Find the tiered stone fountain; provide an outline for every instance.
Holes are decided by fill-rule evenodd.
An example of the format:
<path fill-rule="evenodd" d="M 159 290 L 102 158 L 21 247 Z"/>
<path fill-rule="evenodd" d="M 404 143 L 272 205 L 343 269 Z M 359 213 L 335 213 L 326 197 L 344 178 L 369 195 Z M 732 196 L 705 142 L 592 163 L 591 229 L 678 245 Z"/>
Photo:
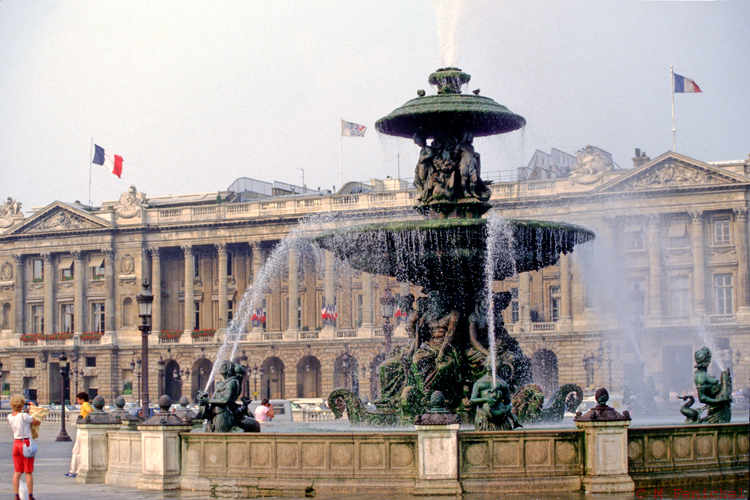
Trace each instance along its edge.
<path fill-rule="evenodd" d="M 366 412 L 351 392 L 337 389 L 329 398 L 336 413 L 346 404 L 350 420 L 407 424 L 430 408 L 430 399 L 436 391 L 443 395 L 445 411 L 471 418 L 484 410 L 489 429 L 506 429 L 518 426 L 510 410 L 510 394 L 531 381 L 529 360 L 503 328 L 499 312 L 510 300 L 499 293 L 491 302 L 487 297 L 488 274 L 492 280 L 503 280 L 517 273 L 536 270 L 555 264 L 562 254 L 595 237 L 591 231 L 570 224 L 522 220 L 506 220 L 506 238 L 494 238 L 483 215 L 491 209 L 489 187 L 481 178 L 480 154 L 474 150 L 473 138 L 515 131 L 525 125 L 525 119 L 478 92 L 463 94 L 460 89 L 471 77 L 457 68 L 443 68 L 429 76 L 429 82 L 439 89 L 435 96 L 423 92 L 376 123 L 377 131 L 389 135 L 413 139 L 421 149 L 414 182 L 418 195 L 417 209 L 426 217 L 422 220 L 371 224 L 328 231 L 313 241 L 362 272 L 389 276 L 421 286 L 426 297 L 410 315 L 406 325 L 411 337 L 404 347 L 391 352 L 381 368 L 382 393 L 378 403 L 379 412 Z M 495 255 L 502 265 L 487 261 L 489 255 Z"/>

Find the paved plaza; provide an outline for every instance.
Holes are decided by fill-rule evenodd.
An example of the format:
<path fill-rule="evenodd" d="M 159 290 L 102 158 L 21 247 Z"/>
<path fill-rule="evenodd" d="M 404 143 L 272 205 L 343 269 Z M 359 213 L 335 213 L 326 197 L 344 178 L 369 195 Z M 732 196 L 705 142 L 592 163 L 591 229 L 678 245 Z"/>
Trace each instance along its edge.
<path fill-rule="evenodd" d="M 42 424 L 38 441 L 39 451 L 35 464 L 34 481 L 35 497 L 39 500 L 72 499 L 80 500 L 107 499 L 150 500 L 178 498 L 183 499 L 196 499 L 211 498 L 204 492 L 179 491 L 173 492 L 153 492 L 102 484 L 94 485 L 79 484 L 75 480 L 63 476 L 69 469 L 73 442 L 56 442 L 55 439 L 59 433 L 59 425 Z M 637 498 L 663 498 L 654 495 L 654 490 L 646 490 L 637 495 L 608 495 L 594 496 L 577 493 L 517 494 L 510 492 L 497 492 L 490 495 L 471 494 L 463 496 L 464 500 L 504 499 L 512 500 L 629 500 Z M 13 469 L 11 456 L 12 436 L 9 425 L 1 425 L 0 430 L 0 463 L 6 464 L 0 470 L 0 499 L 13 499 L 12 480 Z M 373 495 L 359 495 L 353 490 L 351 494 L 332 496 L 317 495 L 315 499 L 330 500 L 373 500 Z M 726 484 L 721 486 L 725 490 L 743 487 L 747 493 L 748 484 Z M 664 498 L 675 498 L 673 488 L 664 488 L 662 493 Z M 74 441 L 77 430 L 74 425 L 69 425 L 66 430 Z M 399 500 L 412 500 L 425 497 L 384 497 Z M 710 498 L 710 491 L 718 491 L 719 486 L 713 485 L 706 488 L 709 494 L 706 498 Z M 703 487 L 685 485 L 685 489 L 704 491 Z"/>

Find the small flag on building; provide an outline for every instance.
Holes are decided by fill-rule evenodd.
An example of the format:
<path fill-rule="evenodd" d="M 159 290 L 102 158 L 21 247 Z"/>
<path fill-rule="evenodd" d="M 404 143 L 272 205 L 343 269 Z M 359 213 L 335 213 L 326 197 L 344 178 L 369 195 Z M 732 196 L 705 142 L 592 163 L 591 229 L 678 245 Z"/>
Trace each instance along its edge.
<path fill-rule="evenodd" d="M 117 155 L 113 155 L 113 159 L 106 153 L 104 148 L 95 144 L 95 151 L 93 161 L 92 163 L 110 168 L 111 166 L 111 172 L 121 178 L 123 158 Z"/>
<path fill-rule="evenodd" d="M 365 135 L 366 127 L 358 124 L 345 121 L 342 118 L 341 123 L 341 135 L 351 137 L 362 137 Z"/>
<path fill-rule="evenodd" d="M 702 91 L 696 83 L 692 79 L 686 78 L 678 74 L 674 74 L 674 93 L 701 93 Z"/>

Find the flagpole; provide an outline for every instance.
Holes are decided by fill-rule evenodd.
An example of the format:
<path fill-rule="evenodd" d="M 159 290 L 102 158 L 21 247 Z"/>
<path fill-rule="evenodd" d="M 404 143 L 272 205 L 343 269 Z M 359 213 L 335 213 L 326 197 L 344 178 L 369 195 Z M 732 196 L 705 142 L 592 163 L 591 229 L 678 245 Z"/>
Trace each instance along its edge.
<path fill-rule="evenodd" d="M 677 130 L 674 125 L 674 69 L 670 64 L 669 68 L 669 72 L 672 76 L 672 151 L 677 152 Z"/>
<path fill-rule="evenodd" d="M 343 165 L 342 161 L 343 153 L 343 130 L 340 130 L 340 179 L 339 190 L 343 185 Z M 343 122 L 343 119 L 340 120 Z"/>
<path fill-rule="evenodd" d="M 90 169 L 89 176 L 89 204 L 88 202 L 89 208 L 91 205 L 91 194 L 92 174 L 93 152 L 93 147 L 94 145 L 93 140 L 93 136 L 91 139 L 91 145 L 90 160 L 89 165 Z"/>

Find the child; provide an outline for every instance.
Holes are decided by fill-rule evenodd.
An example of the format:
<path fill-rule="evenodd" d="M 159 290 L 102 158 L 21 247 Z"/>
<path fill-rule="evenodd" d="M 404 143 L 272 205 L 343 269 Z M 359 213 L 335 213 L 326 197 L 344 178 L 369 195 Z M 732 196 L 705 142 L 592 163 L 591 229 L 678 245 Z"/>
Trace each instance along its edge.
<path fill-rule="evenodd" d="M 10 398 L 10 403 L 13 414 L 8 416 L 8 420 L 14 435 L 14 442 L 12 454 L 15 470 L 13 478 L 13 484 L 15 495 L 15 500 L 20 500 L 19 491 L 21 474 L 26 472 L 26 481 L 29 493 L 29 500 L 35 500 L 33 494 L 33 480 L 34 458 L 27 458 L 23 456 L 23 444 L 30 445 L 31 426 L 38 426 L 41 422 L 34 419 L 26 412 L 22 412 L 24 406 L 26 402 L 23 396 L 19 394 L 15 394 Z"/>

